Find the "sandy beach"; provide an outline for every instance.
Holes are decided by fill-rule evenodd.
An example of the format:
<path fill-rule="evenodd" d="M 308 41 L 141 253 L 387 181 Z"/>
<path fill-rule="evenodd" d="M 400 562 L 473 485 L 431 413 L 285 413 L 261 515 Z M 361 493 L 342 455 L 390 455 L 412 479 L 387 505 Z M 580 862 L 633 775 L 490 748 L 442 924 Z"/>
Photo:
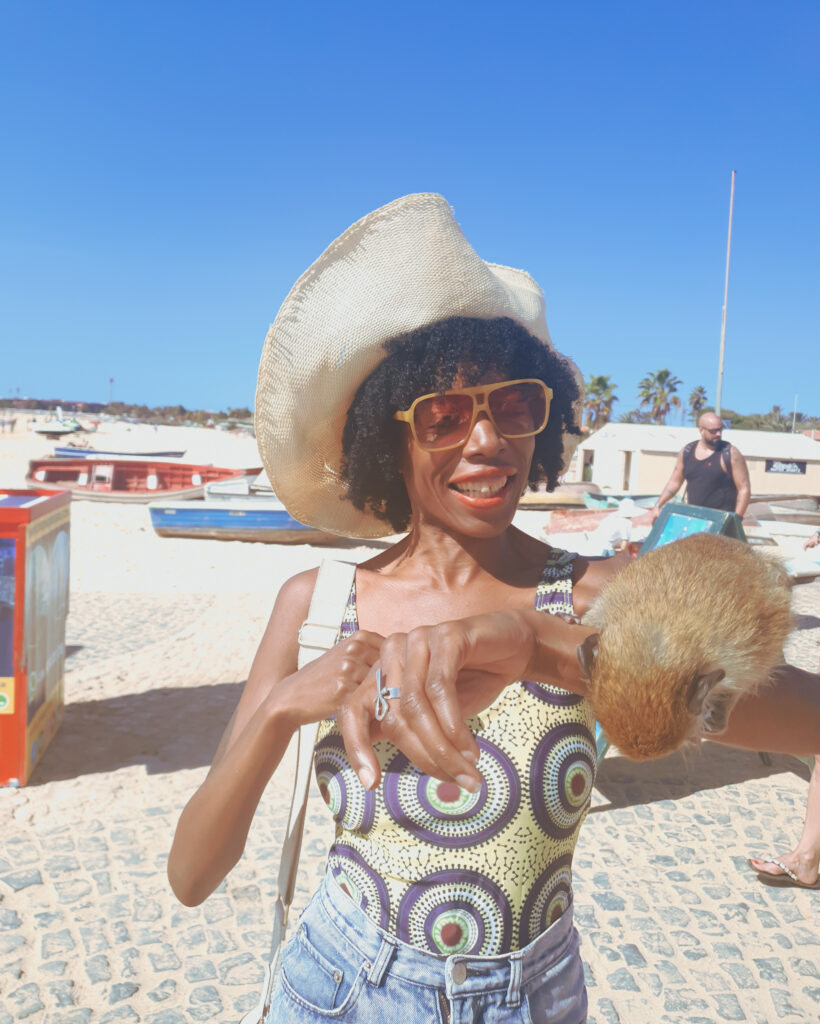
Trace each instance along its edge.
<path fill-rule="evenodd" d="M 289 805 L 290 775 L 286 763 L 265 792 L 242 861 L 214 895 L 197 909 L 177 904 L 164 877 L 167 854 L 179 811 L 203 776 L 236 701 L 279 587 L 289 576 L 330 556 L 361 562 L 379 545 L 285 546 L 158 538 L 145 507 L 77 501 L 71 505 L 71 599 L 67 625 L 64 722 L 25 789 L 0 789 L 0 1024 L 74 1024 L 236 1022 L 257 998 L 269 936 L 278 847 Z M 766 765 L 758 755 L 704 743 L 700 749 L 647 764 L 633 764 L 611 749 L 601 769 L 575 859 L 576 922 L 581 934 L 593 1024 L 716 1024 L 727 1021 L 808 1023 L 820 1021 L 820 893 L 763 887 L 745 858 L 786 851 L 796 842 L 802 823 L 809 769 L 797 759 L 776 755 Z M 91 444 L 131 449 L 186 448 L 186 460 L 236 466 L 259 465 L 254 440 L 209 430 L 102 425 Z M 795 627 L 786 650 L 788 660 L 814 672 L 820 661 L 820 582 L 794 589 Z M 298 906 L 321 876 L 332 833 L 329 816 L 314 789 L 303 851 Z M 51 444 L 19 429 L 0 436 L 0 487 L 21 487 L 28 459 L 50 452 Z"/>

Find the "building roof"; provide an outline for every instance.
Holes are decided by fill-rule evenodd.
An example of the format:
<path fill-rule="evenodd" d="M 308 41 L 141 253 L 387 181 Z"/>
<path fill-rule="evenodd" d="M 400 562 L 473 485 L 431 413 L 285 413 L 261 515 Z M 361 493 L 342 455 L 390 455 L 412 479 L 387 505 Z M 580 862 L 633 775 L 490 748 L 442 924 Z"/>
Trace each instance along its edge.
<path fill-rule="evenodd" d="M 696 427 L 679 427 L 645 424 L 609 423 L 585 439 L 578 447 L 582 450 L 605 446 L 625 450 L 667 453 L 676 453 L 687 443 L 700 437 Z M 750 458 L 783 459 L 820 462 L 820 442 L 800 433 L 736 430 L 726 429 L 723 433 L 723 439 L 731 443 L 744 455 Z"/>

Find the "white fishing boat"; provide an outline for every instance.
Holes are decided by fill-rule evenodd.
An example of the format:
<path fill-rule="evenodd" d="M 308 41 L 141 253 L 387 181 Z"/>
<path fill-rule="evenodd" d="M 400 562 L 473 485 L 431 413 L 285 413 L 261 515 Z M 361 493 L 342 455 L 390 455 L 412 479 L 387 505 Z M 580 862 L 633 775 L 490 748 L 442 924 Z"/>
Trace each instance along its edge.
<path fill-rule="evenodd" d="M 222 540 L 235 540 L 270 543 L 326 543 L 336 541 L 337 537 L 312 528 L 294 519 L 275 495 L 264 471 L 207 483 L 203 500 L 185 501 L 154 501 L 149 506 L 152 525 L 157 534 L 164 537 L 183 537 Z"/>

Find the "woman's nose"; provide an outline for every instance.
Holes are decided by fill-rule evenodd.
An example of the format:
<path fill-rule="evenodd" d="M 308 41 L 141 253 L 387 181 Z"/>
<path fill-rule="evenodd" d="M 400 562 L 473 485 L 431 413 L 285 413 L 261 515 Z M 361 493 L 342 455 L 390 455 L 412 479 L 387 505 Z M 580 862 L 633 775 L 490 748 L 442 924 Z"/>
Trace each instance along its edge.
<path fill-rule="evenodd" d="M 505 438 L 498 431 L 496 427 L 485 411 L 481 411 L 478 416 L 464 446 L 465 455 L 490 452 L 494 454 L 504 446 Z"/>

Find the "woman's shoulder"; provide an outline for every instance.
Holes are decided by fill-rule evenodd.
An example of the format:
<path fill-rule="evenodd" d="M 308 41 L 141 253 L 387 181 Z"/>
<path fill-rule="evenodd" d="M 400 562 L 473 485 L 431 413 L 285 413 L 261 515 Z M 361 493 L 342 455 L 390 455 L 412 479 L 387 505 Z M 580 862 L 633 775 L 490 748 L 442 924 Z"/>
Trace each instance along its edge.
<path fill-rule="evenodd" d="M 304 599 L 309 603 L 315 586 L 319 571 L 317 566 L 298 573 L 287 579 L 280 589 L 279 594 L 280 598 L 284 597 L 286 600 L 301 603 Z"/>
<path fill-rule="evenodd" d="M 620 552 L 613 557 L 595 558 L 577 556 L 573 566 L 573 596 L 576 613 L 582 617 L 593 604 L 608 581 L 631 562 L 631 556 L 626 552 Z"/>
<path fill-rule="evenodd" d="M 271 618 L 271 625 L 275 624 L 278 629 L 286 625 L 289 629 L 295 624 L 297 629 L 307 616 L 318 575 L 318 567 L 314 567 L 289 577 L 281 586 L 276 597 Z"/>

